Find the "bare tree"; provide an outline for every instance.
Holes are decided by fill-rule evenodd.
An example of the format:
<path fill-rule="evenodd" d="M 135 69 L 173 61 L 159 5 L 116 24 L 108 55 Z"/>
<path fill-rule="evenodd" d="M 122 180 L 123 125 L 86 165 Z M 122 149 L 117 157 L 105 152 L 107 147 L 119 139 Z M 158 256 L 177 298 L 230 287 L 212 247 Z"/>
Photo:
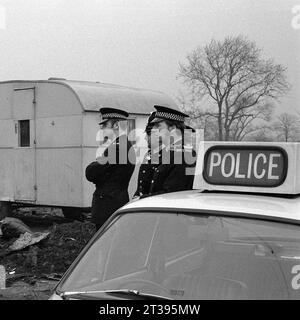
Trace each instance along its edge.
<path fill-rule="evenodd" d="M 262 106 L 258 105 L 253 107 L 250 112 L 245 113 L 243 109 L 236 116 L 230 128 L 228 140 L 238 141 L 245 140 L 253 140 L 253 134 L 257 133 L 268 126 L 264 121 L 270 121 L 273 109 L 274 107 L 268 103 Z M 204 129 L 205 140 L 219 140 L 218 131 L 218 125 L 216 117 L 202 107 L 193 94 L 188 97 L 181 93 L 176 97 L 181 110 L 190 116 L 189 124 L 196 128 L 200 128 Z M 263 121 L 258 122 L 259 119 Z M 270 141 L 272 140 L 270 136 Z"/>
<path fill-rule="evenodd" d="M 277 134 L 277 138 L 286 142 L 291 141 L 299 141 L 300 139 L 300 120 L 296 115 L 287 113 L 281 113 L 277 118 L 273 126 L 274 130 Z"/>
<path fill-rule="evenodd" d="M 249 135 L 257 132 L 266 127 L 265 121 L 270 121 L 273 109 L 273 105 L 269 104 L 262 105 L 258 104 L 248 109 L 240 108 L 240 110 L 235 117 L 229 130 L 229 134 L 226 140 L 230 140 L 239 141 L 247 139 Z M 260 122 L 257 120 L 262 120 Z"/>
<path fill-rule="evenodd" d="M 265 60 L 260 58 L 261 50 L 257 48 L 254 42 L 251 42 L 242 36 L 236 37 L 229 37 L 222 41 L 213 40 L 207 45 L 202 48 L 200 47 L 187 56 L 187 63 L 178 65 L 180 69 L 179 75 L 190 90 L 194 99 L 193 104 L 189 106 L 190 111 L 195 117 L 208 116 L 217 120 L 218 140 L 239 140 L 244 139 L 246 135 L 250 133 L 254 120 L 259 118 L 266 120 L 271 116 L 270 100 L 277 99 L 286 92 L 289 88 L 285 75 L 285 68 L 280 65 L 276 65 L 271 59 Z M 211 106 L 205 110 L 195 111 L 195 108 L 199 107 L 199 103 L 204 97 L 208 98 L 209 102 L 212 102 Z"/>
<path fill-rule="evenodd" d="M 250 134 L 247 140 L 254 141 L 266 142 L 275 141 L 273 129 L 271 126 L 266 125 L 261 127 L 260 127 L 255 131 Z"/>
<path fill-rule="evenodd" d="M 177 97 L 177 101 L 179 105 L 181 110 L 189 115 L 190 117 L 188 121 L 188 124 L 195 128 L 204 129 L 204 136 L 206 141 L 213 140 L 218 140 L 217 131 L 218 131 L 216 119 L 209 114 L 203 111 L 195 97 L 191 96 L 187 100 L 187 96 L 181 93 Z"/>

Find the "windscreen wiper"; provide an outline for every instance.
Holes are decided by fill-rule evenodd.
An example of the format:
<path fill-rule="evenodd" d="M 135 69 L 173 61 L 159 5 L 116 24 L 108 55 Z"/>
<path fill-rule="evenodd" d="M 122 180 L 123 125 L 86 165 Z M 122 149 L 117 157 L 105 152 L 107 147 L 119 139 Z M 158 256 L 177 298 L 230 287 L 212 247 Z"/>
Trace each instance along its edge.
<path fill-rule="evenodd" d="M 64 299 L 65 298 L 75 296 L 81 296 L 97 294 L 102 294 L 100 293 L 111 295 L 122 295 L 139 298 L 139 299 L 152 300 L 152 299 L 159 300 L 173 300 L 171 298 L 159 295 L 151 294 L 140 292 L 138 290 L 126 289 L 121 289 L 117 290 L 104 290 L 84 291 L 74 291 L 64 292 L 60 294 L 60 297 Z"/>

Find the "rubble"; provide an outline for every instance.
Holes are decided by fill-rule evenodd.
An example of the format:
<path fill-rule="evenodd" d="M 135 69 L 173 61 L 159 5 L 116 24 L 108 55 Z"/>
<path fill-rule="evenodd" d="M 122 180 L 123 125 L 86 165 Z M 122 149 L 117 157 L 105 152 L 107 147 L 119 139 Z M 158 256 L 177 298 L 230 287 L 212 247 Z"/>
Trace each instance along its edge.
<path fill-rule="evenodd" d="M 22 281 L 14 282 L 9 288 L 3 289 L 5 290 L 0 290 L 0 300 L 47 300 L 51 294 L 53 289 L 57 282 L 53 281 L 43 280 L 38 280 L 33 284 L 20 280 Z"/>
<path fill-rule="evenodd" d="M 58 280 L 68 268 L 83 248 L 95 233 L 95 228 L 93 224 L 89 222 L 82 222 L 76 221 L 62 224 L 55 224 L 43 234 L 48 234 L 41 237 L 40 241 L 23 248 L 17 251 L 11 251 L 13 243 L 16 243 L 16 238 L 8 239 L 0 235 L 0 255 L 1 265 L 5 266 L 7 277 L 7 287 L 10 287 L 21 280 L 32 287 L 37 282 L 43 279 L 48 281 L 57 282 Z M 34 239 L 34 233 L 24 233 L 22 237 L 28 241 Z M 34 290 L 30 288 L 31 292 L 27 297 L 35 298 Z M 15 292 L 15 288 L 11 290 L 6 292 Z M 0 294 L 0 300 L 2 299 Z"/>
<path fill-rule="evenodd" d="M 14 211 L 14 217 L 20 219 L 29 226 L 43 228 L 51 226 L 55 223 L 60 224 L 73 221 L 77 219 L 66 218 L 63 214 L 62 210 L 57 208 L 37 207 L 21 207 Z"/>
<path fill-rule="evenodd" d="M 0 241 L 0 253 L 2 250 L 2 255 L 1 263 L 5 266 L 7 271 L 16 270 L 16 273 L 27 273 L 37 275 L 57 273 L 61 274 L 64 273 L 79 253 L 87 243 L 95 232 L 95 228 L 94 225 L 88 222 L 81 222 L 75 221 L 75 222 L 57 225 L 51 228 L 46 239 L 20 251 L 6 253 L 10 250 L 11 243 Z M 3 250 L 5 250 L 6 254 L 3 254 Z"/>
<path fill-rule="evenodd" d="M 9 246 L 8 250 L 10 251 L 14 251 L 21 250 L 27 247 L 28 246 L 33 245 L 45 239 L 49 234 L 49 232 L 42 233 L 38 232 L 33 234 L 31 233 L 25 232 L 24 234 L 20 235 L 20 236 L 13 244 Z"/>
<path fill-rule="evenodd" d="M 0 264 L 4 266 L 6 273 L 6 290 L 0 290 L 0 300 L 9 299 L 46 299 L 50 294 L 53 287 L 68 268 L 83 248 L 95 233 L 95 228 L 93 224 L 87 221 L 80 222 L 71 220 L 64 217 L 61 210 L 53 208 L 19 208 L 14 211 L 13 217 L 6 217 L 0 223 Z M 46 289 L 41 289 L 41 284 Z"/>
<path fill-rule="evenodd" d="M 11 217 L 7 217 L 0 221 L 0 225 L 2 236 L 7 239 L 18 237 L 23 234 L 27 233 L 31 234 L 32 232 L 28 226 L 26 225 L 19 219 Z"/>

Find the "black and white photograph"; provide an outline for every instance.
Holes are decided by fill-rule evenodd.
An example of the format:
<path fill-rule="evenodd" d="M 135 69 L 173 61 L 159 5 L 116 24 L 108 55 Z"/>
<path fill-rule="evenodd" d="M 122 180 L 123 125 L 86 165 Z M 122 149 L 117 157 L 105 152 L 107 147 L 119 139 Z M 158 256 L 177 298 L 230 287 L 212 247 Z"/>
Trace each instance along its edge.
<path fill-rule="evenodd" d="M 199 317 L 205 301 L 268 300 L 300 300 L 300 0 L 4 0 L 0 0 L 0 39 L 1 43 L 0 90 L 0 300 L 98 300 L 97 316 L 104 319 L 161 316 Z M 144 304 L 131 304 L 141 299 Z"/>

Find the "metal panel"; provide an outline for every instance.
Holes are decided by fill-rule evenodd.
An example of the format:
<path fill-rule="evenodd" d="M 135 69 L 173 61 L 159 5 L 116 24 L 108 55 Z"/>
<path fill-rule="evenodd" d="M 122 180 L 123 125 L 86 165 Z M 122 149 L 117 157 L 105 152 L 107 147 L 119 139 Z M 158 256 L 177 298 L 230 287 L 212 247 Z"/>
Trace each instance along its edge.
<path fill-rule="evenodd" d="M 14 158 L 14 154 L 15 150 L 11 148 L 11 149 L 5 148 L 7 149 L 0 149 L 0 201 L 13 201 L 14 199 L 14 179 L 12 178 L 14 175 L 14 161 L 12 161 Z"/>
<path fill-rule="evenodd" d="M 0 148 L 9 148 L 15 146 L 17 146 L 17 142 L 18 138 L 16 133 L 15 132 L 15 128 L 14 123 L 11 119 L 9 120 L 0 120 Z"/>
<path fill-rule="evenodd" d="M 12 88 L 13 84 L 10 83 L 0 84 L 0 119 L 11 119 L 12 115 L 12 100 L 13 96 L 12 92 L 13 92 Z"/>
<path fill-rule="evenodd" d="M 14 180 L 14 197 L 15 201 L 24 201 L 33 202 L 36 200 L 35 187 L 35 161 L 34 157 L 35 157 L 33 150 L 29 148 L 19 148 L 14 150 L 14 174 L 13 172 Z"/>
<path fill-rule="evenodd" d="M 34 122 L 35 114 L 34 106 L 35 100 L 35 88 L 25 88 L 21 90 L 15 90 L 13 96 L 13 116 L 15 128 L 18 128 L 18 120 L 30 120 L 30 146 L 25 148 L 20 148 L 17 144 L 14 154 L 14 185 L 15 193 L 14 197 L 16 201 L 36 202 L 36 172 L 35 127 L 35 120 Z M 19 132 L 16 129 L 15 133 L 19 136 Z"/>
<path fill-rule="evenodd" d="M 96 147 L 97 145 L 96 140 L 96 136 L 99 129 L 99 114 L 97 113 L 84 113 L 83 116 L 83 146 L 91 147 L 90 146 Z"/>
<path fill-rule="evenodd" d="M 82 175 L 81 154 L 81 147 L 76 148 L 63 148 L 37 149 L 37 204 L 64 206 L 82 206 L 81 179 Z"/>
<path fill-rule="evenodd" d="M 13 100 L 13 118 L 18 120 L 33 119 L 34 119 L 34 103 L 33 105 L 34 97 L 34 90 L 32 89 L 25 90 L 21 89 L 23 90 L 16 90 L 14 91 Z"/>
<path fill-rule="evenodd" d="M 48 82 L 40 82 L 40 81 L 36 83 L 37 89 L 37 111 L 36 118 L 46 118 L 77 115 L 82 115 L 82 107 L 76 95 L 69 87 L 63 84 L 60 84 Z"/>
<path fill-rule="evenodd" d="M 44 118 L 40 118 L 36 120 L 37 134 L 37 148 L 46 148 L 55 147 L 62 148 L 60 147 L 80 146 L 82 139 L 82 129 L 81 131 L 82 114 L 77 116 L 73 116 L 55 117 L 55 116 Z"/>

